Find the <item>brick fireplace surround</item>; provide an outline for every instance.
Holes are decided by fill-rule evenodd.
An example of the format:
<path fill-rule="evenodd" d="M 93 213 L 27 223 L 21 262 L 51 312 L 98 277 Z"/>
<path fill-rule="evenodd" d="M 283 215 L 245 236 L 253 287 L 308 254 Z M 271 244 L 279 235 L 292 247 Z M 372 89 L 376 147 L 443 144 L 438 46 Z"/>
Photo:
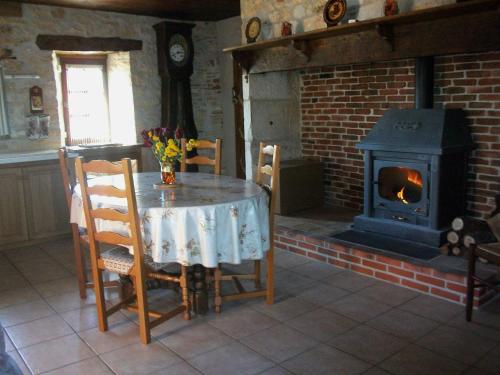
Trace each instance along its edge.
<path fill-rule="evenodd" d="M 303 157 L 319 158 L 324 163 L 325 183 L 325 199 L 327 204 L 361 210 L 363 203 L 363 155 L 355 146 L 389 107 L 404 108 L 414 108 L 414 59 L 378 63 L 338 66 L 301 71 L 301 109 L 302 117 L 301 136 Z M 484 218 L 492 211 L 494 194 L 500 193 L 500 51 L 485 53 L 435 57 L 435 83 L 434 94 L 435 108 L 463 108 L 466 112 L 473 138 L 477 148 L 473 151 L 469 161 L 467 208 L 470 215 Z M 378 254 L 369 250 L 342 245 L 330 238 L 279 226 L 275 233 L 276 247 L 425 293 L 434 295 L 461 304 L 465 304 L 465 272 L 445 271 L 435 267 Z M 475 305 L 479 305 L 490 298 L 491 294 L 476 290 Z"/>

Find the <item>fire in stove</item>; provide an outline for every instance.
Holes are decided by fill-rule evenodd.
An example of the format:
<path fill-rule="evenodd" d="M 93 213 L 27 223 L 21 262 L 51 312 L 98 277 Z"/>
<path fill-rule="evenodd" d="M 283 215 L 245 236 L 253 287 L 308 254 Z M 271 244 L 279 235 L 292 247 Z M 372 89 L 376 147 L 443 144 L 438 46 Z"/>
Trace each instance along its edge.
<path fill-rule="evenodd" d="M 401 173 L 406 173 L 407 182 L 411 183 L 410 187 L 407 191 L 412 191 L 411 195 L 413 196 L 414 194 L 413 190 L 421 191 L 423 185 L 422 178 L 419 172 L 406 168 L 399 168 L 404 171 Z M 408 186 L 406 183 L 397 193 L 396 195 L 399 200 L 405 204 L 410 204 L 409 199 L 412 199 L 406 196 L 405 192 Z"/>
<path fill-rule="evenodd" d="M 380 196 L 391 201 L 398 201 L 404 204 L 416 203 L 421 200 L 423 181 L 420 172 L 410 168 L 397 166 L 392 167 L 384 167 L 379 172 L 378 186 Z"/>

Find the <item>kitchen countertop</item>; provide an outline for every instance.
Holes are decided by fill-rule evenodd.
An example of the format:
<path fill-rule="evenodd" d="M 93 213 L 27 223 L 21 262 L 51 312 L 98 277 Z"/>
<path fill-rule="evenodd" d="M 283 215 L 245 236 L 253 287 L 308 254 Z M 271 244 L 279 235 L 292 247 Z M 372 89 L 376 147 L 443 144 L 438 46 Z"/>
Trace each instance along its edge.
<path fill-rule="evenodd" d="M 7 164 L 12 164 L 32 162 L 42 161 L 49 160 L 54 160 L 58 159 L 58 155 L 57 150 L 46 150 L 48 151 L 26 152 L 12 153 L 4 154 L 0 154 L 0 165 Z M 72 152 L 74 153 L 68 153 L 68 157 L 77 157 L 79 154 Z"/>

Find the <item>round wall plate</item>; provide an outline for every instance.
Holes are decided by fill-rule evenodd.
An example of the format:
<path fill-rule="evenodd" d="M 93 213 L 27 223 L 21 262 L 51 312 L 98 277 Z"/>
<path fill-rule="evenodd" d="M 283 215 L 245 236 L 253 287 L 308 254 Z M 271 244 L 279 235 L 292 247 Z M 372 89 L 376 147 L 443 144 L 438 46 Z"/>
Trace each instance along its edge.
<path fill-rule="evenodd" d="M 257 17 L 252 17 L 248 22 L 246 26 L 245 34 L 247 39 L 247 43 L 252 43 L 256 41 L 261 32 L 261 20 Z"/>
<path fill-rule="evenodd" d="M 347 8 L 346 1 L 344 0 L 329 0 L 326 4 L 324 8 L 323 15 L 324 20 L 328 27 L 334 26 L 338 24 L 344 16 L 346 12 Z"/>

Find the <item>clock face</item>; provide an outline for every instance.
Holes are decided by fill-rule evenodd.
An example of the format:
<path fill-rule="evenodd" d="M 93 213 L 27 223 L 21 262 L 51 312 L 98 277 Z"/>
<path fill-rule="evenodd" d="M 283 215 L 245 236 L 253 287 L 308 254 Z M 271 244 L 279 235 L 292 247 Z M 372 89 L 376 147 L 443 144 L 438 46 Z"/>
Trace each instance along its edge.
<path fill-rule="evenodd" d="M 186 39 L 183 35 L 178 34 L 174 34 L 169 41 L 168 49 L 170 58 L 172 62 L 176 65 L 180 66 L 184 65 L 187 61 L 190 53 L 188 43 Z"/>

